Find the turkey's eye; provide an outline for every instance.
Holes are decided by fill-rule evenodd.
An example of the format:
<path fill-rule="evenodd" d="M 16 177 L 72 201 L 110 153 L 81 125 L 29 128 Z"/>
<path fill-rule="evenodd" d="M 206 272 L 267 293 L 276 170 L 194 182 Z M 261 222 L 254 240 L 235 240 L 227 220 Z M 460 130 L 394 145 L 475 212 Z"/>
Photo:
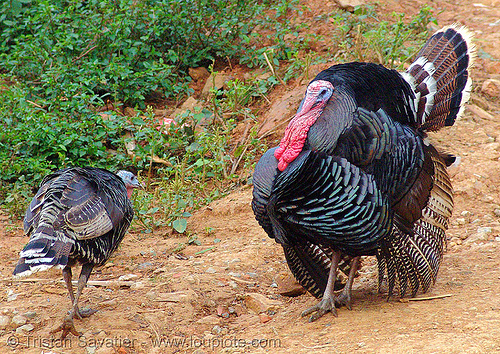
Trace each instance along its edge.
<path fill-rule="evenodd" d="M 325 87 L 320 90 L 317 96 L 317 101 L 324 101 L 328 100 L 331 96 L 333 92 L 333 90 L 334 89 Z"/>

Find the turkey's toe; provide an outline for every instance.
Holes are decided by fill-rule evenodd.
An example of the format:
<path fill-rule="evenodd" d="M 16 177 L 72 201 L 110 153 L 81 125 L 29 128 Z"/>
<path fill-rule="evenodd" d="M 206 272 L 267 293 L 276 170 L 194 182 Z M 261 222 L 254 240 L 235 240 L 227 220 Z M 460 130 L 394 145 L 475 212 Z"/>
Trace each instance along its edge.
<path fill-rule="evenodd" d="M 324 297 L 320 302 L 313 306 L 303 311 L 301 315 L 303 317 L 307 316 L 310 314 L 312 314 L 309 319 L 309 323 L 315 321 L 330 311 L 337 318 L 337 312 L 335 306 L 335 300 L 330 297 Z"/>
<path fill-rule="evenodd" d="M 62 332 L 61 337 L 61 339 L 63 339 L 70 333 L 76 336 L 80 336 L 82 334 L 78 332 L 74 326 L 73 317 L 71 316 L 67 316 L 64 320 L 62 324 L 56 328 L 50 331 L 51 335 L 60 331 Z"/>
<path fill-rule="evenodd" d="M 341 292 L 335 299 L 335 305 L 338 307 L 346 306 L 347 309 L 352 310 L 351 303 L 351 295 L 345 292 Z"/>

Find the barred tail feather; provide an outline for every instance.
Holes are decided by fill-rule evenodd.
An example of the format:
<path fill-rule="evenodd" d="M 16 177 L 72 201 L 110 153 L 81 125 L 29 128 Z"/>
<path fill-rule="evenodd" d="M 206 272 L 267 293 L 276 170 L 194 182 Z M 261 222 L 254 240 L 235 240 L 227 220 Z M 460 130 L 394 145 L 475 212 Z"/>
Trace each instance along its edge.
<path fill-rule="evenodd" d="M 446 162 L 432 146 L 428 146 L 426 150 L 430 153 L 434 166 L 433 186 L 428 202 L 422 213 L 422 217 L 416 222 L 411 232 L 407 233 L 401 231 L 396 222 L 392 234 L 382 240 L 380 248 L 377 255 L 379 268 L 379 289 L 387 272 L 388 290 L 391 297 L 397 284 L 399 296 L 404 297 L 409 284 L 412 296 L 415 296 L 420 289 L 424 294 L 435 281 L 439 270 L 446 244 L 445 230 L 447 229 L 449 219 L 452 215 L 453 201 L 451 182 L 446 169 Z"/>
<path fill-rule="evenodd" d="M 415 60 L 402 75 L 413 88 L 416 94 L 415 107 L 418 121 L 422 130 L 429 131 L 435 131 L 444 126 L 452 126 L 456 119 L 463 113 L 464 105 L 469 100 L 472 82 L 469 76 L 470 68 L 475 57 L 475 49 L 471 41 L 472 35 L 466 28 L 452 25 L 443 28 L 435 33 L 427 42 L 417 55 Z"/>
<path fill-rule="evenodd" d="M 28 276 L 36 272 L 46 270 L 52 267 L 56 266 L 63 269 L 68 263 L 69 256 L 73 247 L 73 244 L 70 239 L 64 236 L 60 237 L 55 232 L 55 236 L 45 233 L 41 233 L 37 231 L 32 236 L 29 242 L 20 253 L 20 258 L 14 270 L 13 275 L 17 277 Z"/>
<path fill-rule="evenodd" d="M 310 243 L 306 241 L 300 244 L 286 245 L 282 245 L 288 266 L 295 278 L 304 288 L 317 298 L 321 298 L 326 288 L 331 262 L 333 252 L 330 248 Z M 339 269 L 346 274 L 348 274 L 351 257 L 344 255 L 339 263 Z M 338 280 L 335 282 L 335 291 L 343 288 L 344 284 Z"/>

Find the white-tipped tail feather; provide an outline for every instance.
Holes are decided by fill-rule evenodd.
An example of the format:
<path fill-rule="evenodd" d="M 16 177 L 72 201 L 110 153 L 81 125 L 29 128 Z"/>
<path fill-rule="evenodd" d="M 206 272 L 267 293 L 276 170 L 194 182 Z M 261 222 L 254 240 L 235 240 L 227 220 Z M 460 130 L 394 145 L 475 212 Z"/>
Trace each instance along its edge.
<path fill-rule="evenodd" d="M 420 129 L 427 131 L 437 130 L 444 126 L 453 125 L 454 121 L 463 114 L 464 105 L 470 97 L 470 92 L 472 85 L 472 81 L 469 76 L 470 69 L 475 57 L 475 48 L 472 42 L 471 32 L 465 27 L 461 27 L 456 24 L 444 27 L 436 32 L 427 42 L 417 55 L 415 60 L 402 75 L 414 90 L 416 97 L 414 101 L 415 110 Z"/>

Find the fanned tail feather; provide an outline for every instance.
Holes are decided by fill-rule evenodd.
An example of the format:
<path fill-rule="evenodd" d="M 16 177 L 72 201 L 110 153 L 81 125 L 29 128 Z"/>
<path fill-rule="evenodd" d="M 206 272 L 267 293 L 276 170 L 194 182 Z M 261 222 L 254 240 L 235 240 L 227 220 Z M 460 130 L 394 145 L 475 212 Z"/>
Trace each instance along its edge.
<path fill-rule="evenodd" d="M 326 288 L 331 262 L 333 252 L 330 248 L 310 243 L 306 241 L 300 244 L 286 245 L 282 245 L 288 266 L 295 278 L 304 288 L 317 298 L 321 298 Z M 344 253 L 339 263 L 339 270 L 345 274 L 349 274 L 351 256 L 345 255 Z M 335 286 L 335 290 L 341 289 L 345 284 L 337 279 Z"/>
<path fill-rule="evenodd" d="M 433 147 L 430 151 L 434 166 L 433 186 L 427 206 L 423 210 L 422 217 L 416 222 L 410 233 L 404 233 L 396 222 L 392 234 L 382 240 L 377 254 L 379 270 L 379 289 L 387 273 L 388 293 L 390 298 L 397 286 L 399 297 L 405 297 L 409 285 L 411 296 L 415 296 L 420 289 L 424 294 L 435 281 L 439 270 L 446 244 L 445 230 L 448 226 L 448 221 L 451 216 L 453 207 L 452 189 L 445 163 Z"/>
<path fill-rule="evenodd" d="M 466 28 L 454 25 L 445 27 L 438 31 L 428 40 L 406 72 L 401 75 L 408 81 L 416 93 L 415 106 L 417 118 L 421 130 L 428 131 L 435 131 L 444 126 L 451 126 L 462 113 L 465 105 L 469 98 L 472 82 L 469 76 L 469 72 L 475 55 L 475 49 L 471 42 L 471 34 Z"/>

